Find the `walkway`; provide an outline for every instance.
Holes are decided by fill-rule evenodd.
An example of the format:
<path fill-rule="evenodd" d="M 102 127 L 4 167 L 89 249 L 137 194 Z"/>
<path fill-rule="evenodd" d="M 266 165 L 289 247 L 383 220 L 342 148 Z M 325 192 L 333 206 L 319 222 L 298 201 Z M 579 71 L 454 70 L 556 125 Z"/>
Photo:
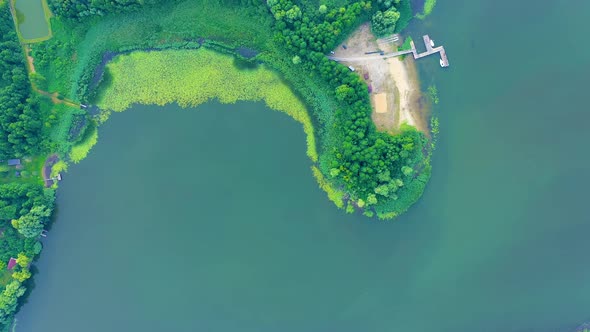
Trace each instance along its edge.
<path fill-rule="evenodd" d="M 435 48 L 432 46 L 430 37 L 428 35 L 424 35 L 423 38 L 426 48 L 426 52 L 420 53 L 417 52 L 415 45 L 413 41 L 411 43 L 411 49 L 397 52 L 390 53 L 382 55 L 371 55 L 359 57 L 334 57 L 330 56 L 329 59 L 341 62 L 354 62 L 372 60 L 382 59 L 400 56 L 406 54 L 413 54 L 414 59 L 419 59 L 436 53 L 440 53 L 441 59 L 440 63 L 442 67 L 448 67 L 449 65 L 448 59 L 445 51 L 443 45 Z"/>
<path fill-rule="evenodd" d="M 39 89 L 35 83 L 30 79 L 31 86 L 34 91 L 39 94 L 50 98 L 53 104 L 64 104 L 71 107 L 77 108 L 81 108 L 81 105 L 71 100 L 64 97 L 60 96 L 58 92 L 50 93 L 50 92 Z M 34 59 L 30 55 L 31 51 L 30 47 L 26 44 L 22 44 L 23 46 L 23 51 L 26 59 L 27 67 L 29 74 L 35 74 L 36 72 L 34 64 Z"/>

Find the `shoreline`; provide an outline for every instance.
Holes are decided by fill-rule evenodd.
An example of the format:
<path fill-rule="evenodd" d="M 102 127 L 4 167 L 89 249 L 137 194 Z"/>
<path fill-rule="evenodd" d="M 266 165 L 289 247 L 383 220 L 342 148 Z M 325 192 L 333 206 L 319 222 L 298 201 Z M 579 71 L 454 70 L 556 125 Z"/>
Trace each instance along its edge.
<path fill-rule="evenodd" d="M 430 137 L 428 113 L 422 100 L 423 94 L 420 88 L 420 82 L 415 60 L 409 56 L 402 60 L 398 57 L 383 59 L 369 58 L 353 62 L 342 62 L 343 65 L 353 68 L 366 83 L 368 87 L 372 110 L 371 118 L 378 131 L 387 132 L 393 135 L 397 134 L 404 123 L 414 127 L 425 135 Z M 394 52 L 397 45 L 386 39 L 377 39 L 373 34 L 369 24 L 365 23 L 358 28 L 349 38 L 334 50 L 336 57 L 345 57 L 357 58 L 366 56 L 371 53 L 382 52 Z"/>
<path fill-rule="evenodd" d="M 407 93 L 400 98 L 400 115 L 402 116 L 401 122 L 403 123 L 404 119 L 408 119 L 408 124 L 412 125 L 427 136 L 430 136 L 429 121 L 430 114 L 427 105 L 422 102 L 425 95 L 421 90 L 420 85 L 420 79 L 417 67 L 416 62 L 413 58 L 408 56 L 404 60 L 396 59 L 390 59 L 390 69 L 394 66 L 398 66 L 402 72 L 398 77 L 392 73 L 395 82 L 399 85 L 404 85 Z M 405 105 L 405 108 L 401 106 L 401 104 Z"/>
<path fill-rule="evenodd" d="M 420 80 L 415 60 L 410 55 L 404 58 L 399 57 L 389 58 L 386 60 L 388 72 L 397 90 L 394 112 L 396 112 L 398 120 L 396 124 L 398 130 L 404 122 L 405 123 L 414 127 L 425 135 L 430 136 L 427 118 L 428 114 L 421 102 L 423 94 L 420 88 Z M 393 45 L 384 43 L 380 41 L 378 43 L 380 48 L 389 52 L 395 51 Z"/>

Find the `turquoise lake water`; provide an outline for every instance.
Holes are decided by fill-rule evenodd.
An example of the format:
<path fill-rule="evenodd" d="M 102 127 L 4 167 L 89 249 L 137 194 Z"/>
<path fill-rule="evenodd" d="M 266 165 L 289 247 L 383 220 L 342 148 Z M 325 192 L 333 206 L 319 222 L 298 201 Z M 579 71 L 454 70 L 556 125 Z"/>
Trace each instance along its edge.
<path fill-rule="evenodd" d="M 232 105 L 206 104 L 194 110 L 180 110 L 176 107 L 138 107 L 114 116 L 99 130 L 100 140 L 87 159 L 71 168 L 60 185 L 56 220 L 38 263 L 34 290 L 18 316 L 17 331 L 115 331 L 404 332 L 565 332 L 590 319 L 590 260 L 587 255 L 590 226 L 585 189 L 590 187 L 590 158 L 585 148 L 590 137 L 586 87 L 590 71 L 590 46 L 578 40 L 586 31 L 590 2 L 478 1 L 440 0 L 432 16 L 423 22 L 414 22 L 408 31 L 417 40 L 425 32 L 445 47 L 452 67 L 442 70 L 436 58 L 419 60 L 423 85 L 437 84 L 441 101 L 434 112 L 440 117 L 441 133 L 433 161 L 433 176 L 422 199 L 396 222 L 383 223 L 337 210 L 315 183 L 305 151 L 305 137 L 298 123 L 255 102 Z"/>

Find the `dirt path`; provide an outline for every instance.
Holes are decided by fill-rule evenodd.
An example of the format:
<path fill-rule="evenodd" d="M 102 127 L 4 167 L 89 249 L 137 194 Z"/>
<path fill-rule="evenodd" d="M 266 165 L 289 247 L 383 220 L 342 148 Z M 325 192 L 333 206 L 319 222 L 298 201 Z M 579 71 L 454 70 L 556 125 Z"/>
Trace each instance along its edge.
<path fill-rule="evenodd" d="M 31 84 L 32 88 L 35 92 L 47 97 L 49 97 L 54 104 L 64 104 L 68 106 L 76 108 L 80 108 L 80 104 L 66 98 L 60 98 L 59 92 L 50 93 L 50 92 L 39 89 L 31 79 Z M 34 58 L 30 55 L 31 51 L 30 47 L 23 43 L 23 48 L 27 62 L 27 68 L 30 74 L 35 74 L 36 70 L 34 64 Z"/>
<path fill-rule="evenodd" d="M 347 66 L 352 66 L 367 83 L 370 88 L 371 101 L 373 109 L 372 119 L 378 130 L 393 133 L 397 132 L 403 122 L 416 127 L 419 130 L 428 133 L 428 129 L 420 101 L 421 95 L 417 72 L 412 58 L 408 57 L 401 62 L 399 58 L 375 59 L 375 54 L 367 56 L 367 52 L 383 51 L 387 53 L 395 51 L 395 44 L 381 40 L 376 39 L 372 33 L 369 24 L 364 24 L 352 34 L 350 38 L 336 49 L 334 56 L 339 57 L 370 57 L 365 61 L 357 61 L 353 63 L 341 62 Z M 341 46 L 346 44 L 346 50 Z"/>
<path fill-rule="evenodd" d="M 30 56 L 31 50 L 29 46 L 28 45 L 24 45 L 24 48 L 27 61 L 28 65 L 29 72 L 34 74 L 36 71 L 34 65 L 34 60 L 32 56 Z"/>
<path fill-rule="evenodd" d="M 396 78 L 395 83 L 399 93 L 398 101 L 399 115 L 399 124 L 406 123 L 424 131 L 425 127 L 420 105 L 420 92 L 415 73 L 411 73 L 410 67 L 413 66 L 413 59 L 407 58 L 401 62 L 398 58 L 393 58 L 387 60 L 391 76 Z"/>

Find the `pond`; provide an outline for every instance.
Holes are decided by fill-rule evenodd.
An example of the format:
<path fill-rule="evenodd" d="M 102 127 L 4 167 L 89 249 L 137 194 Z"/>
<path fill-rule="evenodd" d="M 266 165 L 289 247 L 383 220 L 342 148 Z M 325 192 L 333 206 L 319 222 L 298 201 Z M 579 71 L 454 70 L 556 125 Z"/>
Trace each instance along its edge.
<path fill-rule="evenodd" d="M 16 8 L 19 27 L 20 32 L 23 38 L 27 40 L 30 40 L 47 37 L 50 33 L 48 18 L 46 16 L 46 10 L 49 10 L 43 7 L 48 5 L 43 2 L 47 0 L 16 0 Z"/>

